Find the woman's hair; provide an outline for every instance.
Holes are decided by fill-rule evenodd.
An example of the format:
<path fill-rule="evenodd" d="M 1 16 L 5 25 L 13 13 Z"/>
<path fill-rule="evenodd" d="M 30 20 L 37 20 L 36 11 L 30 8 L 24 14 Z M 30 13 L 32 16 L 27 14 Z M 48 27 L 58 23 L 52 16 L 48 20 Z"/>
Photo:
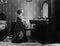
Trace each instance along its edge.
<path fill-rule="evenodd" d="M 20 10 L 16 11 L 18 12 L 16 13 L 20 15 L 22 12 L 21 8 Z"/>

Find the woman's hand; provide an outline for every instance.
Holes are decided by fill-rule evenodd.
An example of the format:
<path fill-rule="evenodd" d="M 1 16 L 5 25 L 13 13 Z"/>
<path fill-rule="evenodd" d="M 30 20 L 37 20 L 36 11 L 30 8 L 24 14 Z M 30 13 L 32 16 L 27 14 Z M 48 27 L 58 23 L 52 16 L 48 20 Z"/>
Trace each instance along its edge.
<path fill-rule="evenodd" d="M 22 30 L 19 35 L 19 38 L 17 39 L 22 39 L 24 35 L 23 34 Z"/>

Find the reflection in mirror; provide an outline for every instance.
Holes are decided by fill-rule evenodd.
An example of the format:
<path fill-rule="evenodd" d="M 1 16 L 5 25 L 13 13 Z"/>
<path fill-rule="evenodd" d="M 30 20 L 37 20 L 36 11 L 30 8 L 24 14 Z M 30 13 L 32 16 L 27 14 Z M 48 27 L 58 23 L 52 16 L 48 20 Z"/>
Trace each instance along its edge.
<path fill-rule="evenodd" d="M 43 5 L 43 11 L 41 12 L 43 12 L 42 16 L 44 17 L 42 18 L 48 18 L 48 3 L 45 2 Z"/>

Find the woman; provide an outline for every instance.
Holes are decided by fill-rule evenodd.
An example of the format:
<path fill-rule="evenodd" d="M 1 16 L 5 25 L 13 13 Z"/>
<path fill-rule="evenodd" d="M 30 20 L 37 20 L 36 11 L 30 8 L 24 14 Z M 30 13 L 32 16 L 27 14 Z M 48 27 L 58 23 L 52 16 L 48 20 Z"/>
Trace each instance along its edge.
<path fill-rule="evenodd" d="M 14 33 L 13 33 L 13 39 L 12 39 L 12 42 L 21 42 L 21 40 L 23 41 L 22 39 L 24 39 L 25 38 L 25 25 L 23 24 L 23 17 L 22 15 L 23 13 L 21 9 L 17 11 L 18 16 L 17 16 L 17 22 L 14 29 Z M 19 39 L 17 40 L 17 39 Z M 20 41 L 19 41 L 20 40 Z"/>

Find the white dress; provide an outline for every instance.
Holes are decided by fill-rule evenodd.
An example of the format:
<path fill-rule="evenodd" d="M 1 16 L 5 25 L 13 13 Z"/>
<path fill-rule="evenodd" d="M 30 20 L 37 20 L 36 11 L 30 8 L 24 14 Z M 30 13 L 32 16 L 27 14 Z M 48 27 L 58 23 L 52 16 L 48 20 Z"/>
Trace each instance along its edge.
<path fill-rule="evenodd" d="M 23 15 L 21 14 L 20 13 L 19 17 L 22 21 L 25 26 L 28 27 L 30 24 L 29 19 L 25 19 Z"/>

